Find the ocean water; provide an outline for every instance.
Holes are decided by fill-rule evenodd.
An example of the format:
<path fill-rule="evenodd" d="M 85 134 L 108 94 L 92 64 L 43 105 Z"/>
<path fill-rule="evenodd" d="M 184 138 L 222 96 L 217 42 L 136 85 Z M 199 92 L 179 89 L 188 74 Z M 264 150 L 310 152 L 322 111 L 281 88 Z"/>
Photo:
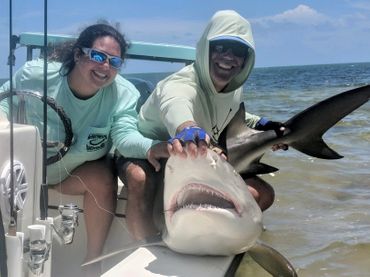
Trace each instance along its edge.
<path fill-rule="evenodd" d="M 324 160 L 308 156 L 291 148 L 287 151 L 267 152 L 261 160 L 280 169 L 277 173 L 263 176 L 275 189 L 276 199 L 272 207 L 264 213 L 264 224 L 267 230 L 261 235 L 261 240 L 278 250 L 287 257 L 296 269 L 300 277 L 328 276 L 333 277 L 370 277 L 370 103 L 366 103 L 339 122 L 323 136 L 329 146 L 345 157 L 338 160 Z M 370 63 L 358 63 L 354 64 L 320 65 L 263 68 L 255 69 L 246 83 L 244 99 L 248 111 L 274 120 L 285 121 L 297 113 L 326 98 L 341 92 L 370 83 Z M 238 272 L 238 277 L 243 276 L 263 277 L 271 276 L 247 256 L 243 261 L 242 266 Z M 153 83 L 164 76 L 156 74 L 152 76 Z"/>
<path fill-rule="evenodd" d="M 276 173 L 262 177 L 275 188 L 276 200 L 272 207 L 264 213 L 264 223 L 267 230 L 261 235 L 261 240 L 272 246 L 286 256 L 298 271 L 298 275 L 303 277 L 324 276 L 370 276 L 370 106 L 369 101 L 340 121 L 323 136 L 329 146 L 345 157 L 338 160 L 324 160 L 311 157 L 294 150 L 265 153 L 262 161 L 281 169 Z M 370 84 L 370 62 L 359 64 L 347 64 L 265 68 L 255 69 L 245 87 L 245 103 L 249 112 L 265 116 L 273 120 L 285 121 L 295 114 L 320 101 L 335 94 L 363 85 Z M 253 262 L 250 258 L 246 258 L 239 276 L 270 276 Z"/>

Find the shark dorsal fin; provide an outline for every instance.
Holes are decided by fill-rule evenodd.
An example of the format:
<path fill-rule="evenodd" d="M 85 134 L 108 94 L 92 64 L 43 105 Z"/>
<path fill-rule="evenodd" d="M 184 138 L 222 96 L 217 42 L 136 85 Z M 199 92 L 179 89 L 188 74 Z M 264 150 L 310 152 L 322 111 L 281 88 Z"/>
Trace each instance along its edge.
<path fill-rule="evenodd" d="M 236 168 L 243 168 L 237 171 L 246 178 L 254 176 L 257 174 L 264 174 L 274 172 L 278 170 L 278 169 L 269 165 L 260 162 L 261 159 L 264 153 L 263 153 L 251 161 L 247 168 L 239 167 L 240 157 L 240 151 L 238 146 L 245 143 L 250 136 L 261 132 L 248 127 L 245 120 L 245 108 L 244 103 L 241 103 L 239 109 L 230 122 L 227 127 L 226 134 L 226 147 L 228 159 L 229 163 Z"/>
<path fill-rule="evenodd" d="M 239 109 L 232 119 L 228 124 L 226 136 L 226 146 L 228 146 L 228 141 L 236 137 L 239 137 L 241 134 L 246 132 L 250 132 L 250 128 L 246 126 L 245 121 L 245 108 L 244 103 L 240 103 Z"/>

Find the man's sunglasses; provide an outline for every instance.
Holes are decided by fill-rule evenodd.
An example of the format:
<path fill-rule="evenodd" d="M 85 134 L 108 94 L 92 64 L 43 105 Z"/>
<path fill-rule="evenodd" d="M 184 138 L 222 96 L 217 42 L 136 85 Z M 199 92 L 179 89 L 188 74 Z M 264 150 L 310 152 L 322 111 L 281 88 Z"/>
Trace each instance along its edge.
<path fill-rule="evenodd" d="M 95 49 L 91 48 L 81 48 L 81 49 L 85 55 L 86 54 L 89 58 L 90 60 L 99 63 L 103 63 L 107 60 L 109 61 L 110 67 L 111 65 L 114 69 L 119 70 L 123 63 L 123 61 L 120 57 L 116 56 L 112 56 L 110 55 Z"/>
<path fill-rule="evenodd" d="M 241 58 L 246 58 L 248 55 L 248 51 L 249 47 L 241 43 L 236 41 L 226 40 L 217 40 L 219 41 L 214 41 L 210 42 L 210 50 L 219 54 L 223 54 L 227 52 L 230 49 L 235 56 Z"/>

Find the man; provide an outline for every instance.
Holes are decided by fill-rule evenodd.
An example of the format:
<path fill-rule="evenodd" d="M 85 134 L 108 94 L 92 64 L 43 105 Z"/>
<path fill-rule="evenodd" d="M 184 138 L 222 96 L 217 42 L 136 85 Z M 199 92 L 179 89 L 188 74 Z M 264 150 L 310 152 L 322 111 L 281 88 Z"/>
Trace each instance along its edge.
<path fill-rule="evenodd" d="M 193 156 L 204 155 L 211 142 L 217 144 L 221 133 L 225 128 L 238 110 L 242 99 L 242 86 L 247 79 L 254 65 L 255 57 L 254 44 L 250 23 L 234 11 L 219 11 L 211 19 L 197 45 L 196 59 L 195 63 L 187 66 L 158 83 L 154 91 L 149 97 L 140 110 L 138 125 L 140 132 L 145 136 L 154 140 L 169 141 L 168 150 L 170 155 Z M 163 178 L 160 169 L 160 164 L 149 160 L 155 167 L 155 173 L 152 167 L 147 161 L 127 159 L 120 157 L 117 162 L 119 177 L 128 185 L 127 222 L 130 230 L 136 239 L 141 239 L 157 232 L 152 219 L 153 201 L 158 178 Z M 274 190 L 266 183 L 262 183 L 253 178 L 246 180 L 248 187 L 263 211 L 273 204 L 274 196 Z M 267 130 L 272 129 L 282 133 L 283 124 L 274 122 L 246 113 L 246 123 L 249 127 L 261 130 Z M 275 145 L 274 149 L 285 148 L 285 145 Z"/>

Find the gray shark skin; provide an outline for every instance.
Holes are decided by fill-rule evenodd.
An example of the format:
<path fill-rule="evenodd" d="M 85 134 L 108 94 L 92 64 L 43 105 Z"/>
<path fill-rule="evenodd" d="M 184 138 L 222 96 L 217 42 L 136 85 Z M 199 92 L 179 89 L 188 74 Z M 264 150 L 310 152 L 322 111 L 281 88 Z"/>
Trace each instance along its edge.
<path fill-rule="evenodd" d="M 282 143 L 286 144 L 305 154 L 322 159 L 338 159 L 343 157 L 328 146 L 324 141 L 322 137 L 325 132 L 347 115 L 368 101 L 370 97 L 370 85 L 365 86 L 343 92 L 326 99 L 310 107 L 294 116 L 283 124 L 287 126 L 282 136 L 278 136 L 273 130 L 267 131 L 259 131 L 246 127 L 244 120 L 244 105 L 242 104 L 239 110 L 227 127 L 226 140 L 226 145 L 228 160 L 235 170 L 241 174 L 243 178 L 254 176 L 258 174 L 265 174 L 279 170 L 278 169 L 260 162 L 261 156 L 275 144 Z"/>

